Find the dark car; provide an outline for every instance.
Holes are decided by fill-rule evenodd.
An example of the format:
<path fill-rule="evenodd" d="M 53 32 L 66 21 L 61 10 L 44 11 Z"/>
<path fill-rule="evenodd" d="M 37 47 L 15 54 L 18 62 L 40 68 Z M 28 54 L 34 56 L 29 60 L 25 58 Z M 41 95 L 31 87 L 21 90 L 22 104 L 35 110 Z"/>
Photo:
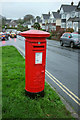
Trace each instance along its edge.
<path fill-rule="evenodd" d="M 16 33 L 12 33 L 14 32 L 10 33 L 10 38 L 17 38 L 17 37 Z"/>
<path fill-rule="evenodd" d="M 76 33 L 73 33 L 67 32 L 63 34 L 60 39 L 60 45 L 63 46 L 64 44 L 68 45 L 72 48 L 76 46 L 80 47 L 80 34 Z"/>

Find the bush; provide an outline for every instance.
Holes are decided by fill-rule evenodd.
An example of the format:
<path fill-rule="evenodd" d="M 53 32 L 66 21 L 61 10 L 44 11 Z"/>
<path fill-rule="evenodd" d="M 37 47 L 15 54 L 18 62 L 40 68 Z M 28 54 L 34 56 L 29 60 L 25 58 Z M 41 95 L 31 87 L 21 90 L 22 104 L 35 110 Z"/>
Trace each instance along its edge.
<path fill-rule="evenodd" d="M 80 29 L 79 27 L 78 32 L 80 35 Z"/>
<path fill-rule="evenodd" d="M 68 28 L 67 27 L 66 32 L 72 32 L 70 33 L 74 32 L 73 28 Z"/>
<path fill-rule="evenodd" d="M 62 30 L 57 31 L 53 30 L 50 32 L 50 37 L 48 37 L 48 39 L 57 40 L 59 40 L 62 35 L 65 31 L 61 29 Z"/>

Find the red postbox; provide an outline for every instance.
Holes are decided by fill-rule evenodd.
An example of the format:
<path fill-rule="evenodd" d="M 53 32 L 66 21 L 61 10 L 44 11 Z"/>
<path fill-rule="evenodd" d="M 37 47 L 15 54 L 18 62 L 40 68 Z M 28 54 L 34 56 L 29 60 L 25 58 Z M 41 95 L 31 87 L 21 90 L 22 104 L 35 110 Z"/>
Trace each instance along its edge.
<path fill-rule="evenodd" d="M 49 37 L 50 35 L 50 33 L 38 30 L 28 30 L 30 31 L 22 32 L 21 31 L 20 35 L 25 37 L 26 38 L 25 41 L 25 89 L 27 93 L 31 93 L 32 94 L 36 93 L 40 93 L 44 91 L 45 75 L 45 71 L 46 55 L 46 37 Z"/>

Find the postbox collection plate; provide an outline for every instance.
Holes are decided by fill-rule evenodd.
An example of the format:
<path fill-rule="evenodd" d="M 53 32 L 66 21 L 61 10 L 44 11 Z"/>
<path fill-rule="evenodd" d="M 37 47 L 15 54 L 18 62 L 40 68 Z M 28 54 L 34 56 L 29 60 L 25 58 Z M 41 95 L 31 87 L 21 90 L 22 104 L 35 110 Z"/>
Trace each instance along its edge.
<path fill-rule="evenodd" d="M 36 53 L 35 54 L 35 64 L 42 64 L 42 52 L 38 52 Z"/>

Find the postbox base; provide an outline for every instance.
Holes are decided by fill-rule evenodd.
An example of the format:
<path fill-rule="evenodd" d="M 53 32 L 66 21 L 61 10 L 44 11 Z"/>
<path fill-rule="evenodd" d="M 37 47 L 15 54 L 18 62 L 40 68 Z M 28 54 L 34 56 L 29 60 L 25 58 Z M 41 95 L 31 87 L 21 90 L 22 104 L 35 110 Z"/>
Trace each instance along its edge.
<path fill-rule="evenodd" d="M 40 92 L 35 93 L 29 92 L 25 90 L 25 95 L 29 96 L 31 98 L 44 97 L 44 90 Z"/>

